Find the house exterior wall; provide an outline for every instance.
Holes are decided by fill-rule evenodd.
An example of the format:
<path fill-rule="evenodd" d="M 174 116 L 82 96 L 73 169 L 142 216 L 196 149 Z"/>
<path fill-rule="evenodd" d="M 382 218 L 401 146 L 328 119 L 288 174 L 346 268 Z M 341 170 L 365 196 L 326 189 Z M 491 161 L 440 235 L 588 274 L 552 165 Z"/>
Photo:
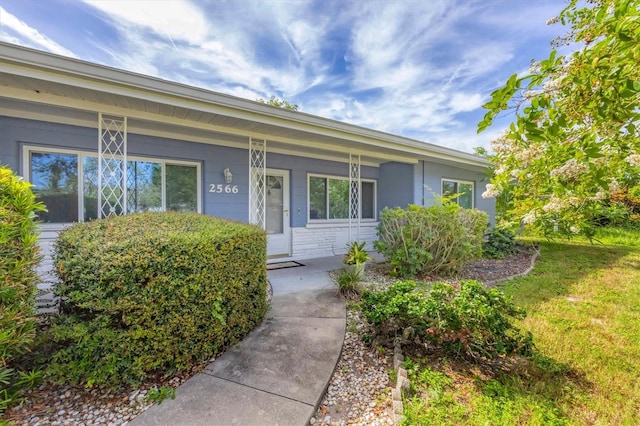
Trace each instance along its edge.
<path fill-rule="evenodd" d="M 200 192 L 202 213 L 244 222 L 248 222 L 249 149 L 233 148 L 217 145 L 213 137 L 210 144 L 200 143 L 128 133 L 128 154 L 135 157 L 188 161 L 200 164 Z M 269 152 L 267 142 L 266 168 L 288 170 L 290 174 L 290 203 L 291 257 L 314 257 L 342 253 L 349 238 L 349 226 L 346 221 L 321 223 L 308 221 L 308 174 L 348 178 L 350 165 L 346 162 L 330 161 Z M 474 199 L 475 207 L 488 212 L 492 224 L 495 216 L 495 200 L 482 198 L 486 177 L 481 173 L 432 162 L 422 161 L 415 165 L 393 162 L 384 163 L 379 167 L 361 166 L 361 179 L 370 179 L 376 182 L 376 209 L 379 213 L 384 207 L 405 207 L 411 203 L 426 205 L 432 200 L 432 193 L 441 194 L 441 179 L 456 179 L 474 182 Z M 98 144 L 98 129 L 92 128 L 0 116 L 0 164 L 4 164 L 24 175 L 23 146 L 75 150 L 96 153 Z M 357 231 L 351 229 L 351 237 L 368 243 L 370 250 L 376 237 L 376 221 L 363 221 Z M 210 185 L 225 184 L 223 170 L 227 167 L 233 172 L 233 183 L 239 190 L 237 194 L 209 192 Z M 47 254 L 60 226 L 52 225 L 43 226 L 42 242 Z"/>
<path fill-rule="evenodd" d="M 134 157 L 188 161 L 200 163 L 201 183 L 200 193 L 202 213 L 244 222 L 248 222 L 248 189 L 249 181 L 248 162 L 248 149 L 231 148 L 215 145 L 214 139 L 208 144 L 128 133 L 128 155 Z M 348 223 L 326 223 L 308 225 L 308 174 L 349 177 L 349 163 L 300 157 L 268 152 L 267 144 L 266 168 L 289 170 L 290 174 L 290 220 L 293 257 L 307 257 L 331 255 L 336 251 L 343 251 L 349 236 Z M 46 150 L 50 148 L 95 153 L 98 148 L 98 129 L 92 128 L 0 116 L 0 164 L 6 164 L 21 175 L 25 175 L 23 146 Z M 41 239 L 43 250 L 46 255 L 45 264 L 50 264 L 50 249 L 62 224 L 43 224 Z M 233 173 L 233 184 L 238 186 L 238 194 L 209 192 L 210 185 L 225 184 L 223 170 L 228 167 Z M 374 222 L 362 227 L 358 237 L 368 242 L 370 247 L 375 237 Z M 379 181 L 379 169 L 370 166 L 361 166 L 361 178 Z M 377 209 L 383 208 L 378 200 Z"/>
<path fill-rule="evenodd" d="M 430 205 L 434 200 L 434 194 L 438 195 L 442 195 L 442 179 L 468 181 L 474 183 L 474 208 L 484 211 L 488 214 L 490 224 L 495 225 L 495 199 L 491 198 L 488 199 L 482 198 L 481 194 L 485 191 L 485 187 L 488 182 L 488 178 L 483 172 L 476 172 L 448 165 L 425 161 L 421 161 L 420 163 L 414 166 L 414 203 L 420 205 Z"/>
<path fill-rule="evenodd" d="M 381 164 L 379 173 L 378 196 L 379 200 L 378 207 L 381 210 L 386 207 L 392 208 L 397 207 L 405 207 L 414 202 L 413 192 L 414 172 L 414 166 L 410 164 L 392 162 Z"/>

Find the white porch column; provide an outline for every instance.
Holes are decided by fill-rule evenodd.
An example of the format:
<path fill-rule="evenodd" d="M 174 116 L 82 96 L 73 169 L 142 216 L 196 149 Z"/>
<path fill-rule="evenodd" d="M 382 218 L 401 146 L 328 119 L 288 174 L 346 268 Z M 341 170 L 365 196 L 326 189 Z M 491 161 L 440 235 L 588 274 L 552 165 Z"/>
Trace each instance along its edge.
<path fill-rule="evenodd" d="M 98 218 L 127 214 L 127 117 L 106 116 L 99 112 L 98 169 Z"/>
<path fill-rule="evenodd" d="M 360 172 L 361 167 L 360 160 L 361 160 L 360 155 L 354 155 L 350 154 L 349 157 L 349 234 L 349 242 L 359 241 L 360 237 L 361 202 L 361 181 Z"/>
<path fill-rule="evenodd" d="M 265 207 L 266 201 L 266 187 L 265 183 L 266 177 L 266 140 L 255 140 L 249 137 L 249 222 L 257 225 L 266 230 L 266 211 Z"/>

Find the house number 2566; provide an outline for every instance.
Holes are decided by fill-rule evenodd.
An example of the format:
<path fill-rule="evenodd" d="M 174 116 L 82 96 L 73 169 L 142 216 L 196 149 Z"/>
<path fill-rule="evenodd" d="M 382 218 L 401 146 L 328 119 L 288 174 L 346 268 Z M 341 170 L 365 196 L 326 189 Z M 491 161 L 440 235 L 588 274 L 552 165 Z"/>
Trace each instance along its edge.
<path fill-rule="evenodd" d="M 214 184 L 210 184 L 209 191 L 211 193 L 219 193 L 236 194 L 239 192 L 238 185 L 232 185 Z"/>

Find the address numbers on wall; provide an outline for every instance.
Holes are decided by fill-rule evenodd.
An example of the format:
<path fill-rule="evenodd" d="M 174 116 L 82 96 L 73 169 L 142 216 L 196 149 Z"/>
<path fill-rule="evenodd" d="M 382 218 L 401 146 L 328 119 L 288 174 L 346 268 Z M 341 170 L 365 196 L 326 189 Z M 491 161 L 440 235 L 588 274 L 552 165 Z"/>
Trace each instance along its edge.
<path fill-rule="evenodd" d="M 226 184 L 228 185 L 220 184 L 210 184 L 209 188 L 209 192 L 212 193 L 217 193 L 236 194 L 239 192 L 238 185 L 232 185 Z"/>

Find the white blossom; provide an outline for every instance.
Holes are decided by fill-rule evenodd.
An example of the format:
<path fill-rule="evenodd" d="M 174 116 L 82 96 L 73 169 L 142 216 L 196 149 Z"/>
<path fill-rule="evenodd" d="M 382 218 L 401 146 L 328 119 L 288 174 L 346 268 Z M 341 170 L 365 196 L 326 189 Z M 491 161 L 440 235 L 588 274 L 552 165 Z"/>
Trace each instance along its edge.
<path fill-rule="evenodd" d="M 579 162 L 575 159 L 569 159 L 563 166 L 556 168 L 552 169 L 550 173 L 551 177 L 566 181 L 569 180 L 575 180 L 581 175 L 588 170 L 588 166 L 586 164 Z"/>
<path fill-rule="evenodd" d="M 628 163 L 633 166 L 640 166 L 640 154 L 632 154 L 628 156 L 627 156 L 625 160 Z"/>
<path fill-rule="evenodd" d="M 482 193 L 482 198 L 491 198 L 496 197 L 500 195 L 500 191 L 497 190 L 494 185 L 490 183 L 486 185 L 486 191 Z"/>
<path fill-rule="evenodd" d="M 497 154 L 509 154 L 517 148 L 514 145 L 514 140 L 507 137 L 508 135 L 508 130 L 503 130 L 496 138 L 491 141 L 491 147 L 493 151 Z"/>
<path fill-rule="evenodd" d="M 592 199 L 596 201 L 607 199 L 609 195 L 606 191 L 601 190 L 599 191 L 598 191 Z"/>
<path fill-rule="evenodd" d="M 620 191 L 621 187 L 618 181 L 614 178 L 612 178 L 608 186 L 609 192 L 615 192 Z"/>
<path fill-rule="evenodd" d="M 551 92 L 559 90 L 562 86 L 562 78 L 560 78 L 564 76 L 558 76 L 557 78 L 548 80 L 543 84 L 543 91 L 546 92 Z"/>
<path fill-rule="evenodd" d="M 577 234 L 581 231 L 580 230 L 579 228 L 575 226 L 571 226 L 570 229 L 571 232 L 575 234 Z"/>
<path fill-rule="evenodd" d="M 523 97 L 526 99 L 531 99 L 541 94 L 541 92 L 536 90 L 527 90 L 523 92 Z"/>
<path fill-rule="evenodd" d="M 497 176 L 504 174 L 507 170 L 506 166 L 502 165 L 501 166 L 494 170 L 494 175 Z"/>
<path fill-rule="evenodd" d="M 538 61 L 532 60 L 530 64 L 529 71 L 528 69 L 529 74 L 536 74 L 540 72 L 541 70 L 541 63 Z"/>
<path fill-rule="evenodd" d="M 535 211 L 531 211 L 523 216 L 522 222 L 527 225 L 533 224 L 536 220 L 537 218 L 537 214 Z"/>
<path fill-rule="evenodd" d="M 567 204 L 566 202 L 555 195 L 552 195 L 550 201 L 545 205 L 541 208 L 546 212 L 558 212 L 566 208 Z"/>
<path fill-rule="evenodd" d="M 521 150 L 515 154 L 516 158 L 522 166 L 526 167 L 530 165 L 534 161 L 541 157 L 544 151 L 541 145 L 531 145 L 529 148 Z"/>

